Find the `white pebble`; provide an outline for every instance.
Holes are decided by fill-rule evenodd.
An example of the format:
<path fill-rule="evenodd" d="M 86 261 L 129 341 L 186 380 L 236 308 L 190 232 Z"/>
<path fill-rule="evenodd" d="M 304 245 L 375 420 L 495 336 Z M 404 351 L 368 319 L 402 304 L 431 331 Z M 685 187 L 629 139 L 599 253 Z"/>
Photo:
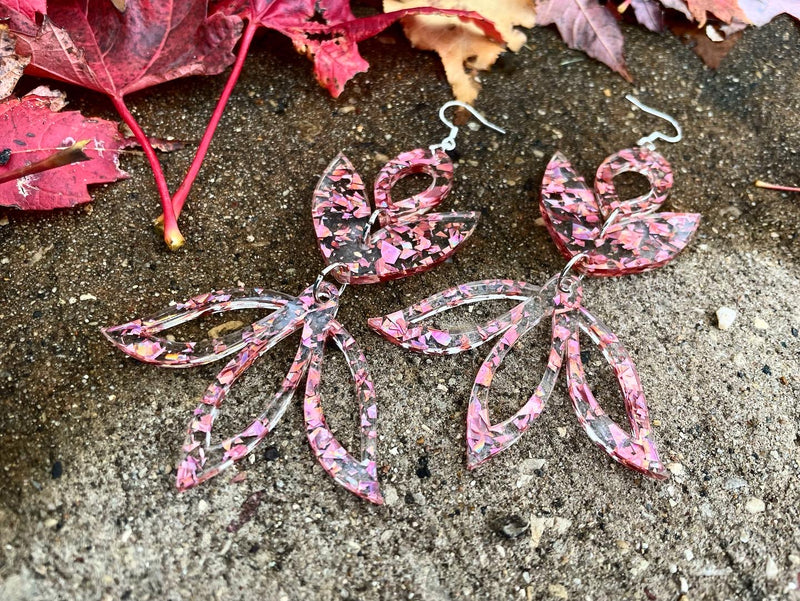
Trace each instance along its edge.
<path fill-rule="evenodd" d="M 720 330 L 726 330 L 730 328 L 737 316 L 737 311 L 727 306 L 723 306 L 717 309 L 716 314 L 718 322 L 718 326 Z"/>
<path fill-rule="evenodd" d="M 675 462 L 671 462 L 666 465 L 667 469 L 675 476 L 680 476 L 685 473 L 684 466 L 680 463 Z"/>
<path fill-rule="evenodd" d="M 199 513 L 206 513 L 209 509 L 209 505 L 207 501 L 203 499 L 202 499 L 198 502 L 197 507 L 197 509 Z"/>
<path fill-rule="evenodd" d="M 775 561 L 772 557 L 768 557 L 766 563 L 765 574 L 767 579 L 773 580 L 777 578 L 779 573 L 778 567 Z"/>
<path fill-rule="evenodd" d="M 764 320 L 758 317 L 754 319 L 753 324 L 754 328 L 755 328 L 759 330 L 767 330 L 769 327 L 768 323 Z"/>
<path fill-rule="evenodd" d="M 684 555 L 687 561 L 692 561 L 694 558 L 694 554 L 692 550 L 691 549 L 687 549 L 684 551 Z"/>
<path fill-rule="evenodd" d="M 753 497 L 751 497 L 747 502 L 745 507 L 748 512 L 752 514 L 760 513 L 765 511 L 765 504 L 763 500 Z"/>

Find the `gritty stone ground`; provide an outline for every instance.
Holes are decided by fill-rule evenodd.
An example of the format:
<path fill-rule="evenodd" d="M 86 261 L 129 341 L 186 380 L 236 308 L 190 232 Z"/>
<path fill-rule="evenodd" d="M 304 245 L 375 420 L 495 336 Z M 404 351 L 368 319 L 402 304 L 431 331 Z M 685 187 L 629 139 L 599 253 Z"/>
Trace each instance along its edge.
<path fill-rule="evenodd" d="M 235 485 L 227 473 L 186 494 L 174 490 L 175 459 L 189 413 L 219 366 L 180 371 L 161 370 L 126 359 L 102 338 L 97 328 L 147 314 L 197 293 L 238 283 L 298 293 L 322 268 L 308 214 L 311 192 L 324 166 L 343 149 L 370 183 L 387 156 L 437 141 L 445 134 L 434 113 L 450 94 L 434 55 L 413 51 L 396 31 L 362 45 L 372 67 L 334 101 L 312 80 L 310 65 L 276 34 L 263 38 L 248 62 L 181 224 L 189 244 L 169 254 L 148 225 L 159 209 L 144 157 L 132 154 L 122 161 L 132 178 L 97 190 L 92 205 L 50 214 L 7 213 L 9 223 L 0 229 L 0 404 L 0 596 L 1 600 L 382 599 L 778 600 L 800 598 L 800 501 L 798 230 L 800 196 L 754 189 L 753 179 L 800 184 L 800 31 L 786 17 L 746 34 L 717 72 L 710 71 L 676 39 L 625 28 L 634 88 L 602 66 L 566 49 L 550 29 L 532 30 L 528 47 L 486 76 L 478 107 L 510 133 L 462 130 L 456 186 L 446 208 L 483 212 L 477 233 L 453 261 L 425 275 L 389 284 L 348 288 L 339 315 L 367 354 L 380 399 L 379 451 L 385 507 L 370 506 L 333 484 L 308 452 L 298 400 L 258 451 L 237 468 L 247 479 Z M 395 310 L 456 283 L 497 276 L 542 282 L 563 264 L 538 219 L 537 195 L 546 160 L 559 148 L 587 178 L 603 158 L 663 124 L 621 100 L 632 89 L 644 101 L 673 114 L 686 128 L 684 142 L 659 147 L 676 169 L 671 208 L 705 215 L 697 241 L 670 266 L 644 275 L 585 283 L 585 304 L 614 329 L 636 361 L 655 424 L 655 437 L 673 475 L 667 482 L 650 482 L 607 459 L 580 430 L 561 382 L 542 416 L 517 445 L 474 473 L 464 469 L 464 424 L 468 392 L 487 348 L 448 358 L 424 358 L 397 349 L 367 329 L 366 318 Z M 224 79 L 177 81 L 130 100 L 149 133 L 196 141 Z M 541 372 L 547 333 L 543 326 L 506 361 L 494 388 L 493 412 L 508 415 L 531 393 Z M 273 393 L 294 349 L 291 340 L 260 360 L 225 407 L 241 423 Z M 354 445 L 355 417 L 344 363 L 331 352 L 325 368 L 326 413 L 345 445 Z M 624 415 L 610 372 L 596 349 L 590 352 L 590 377 L 601 403 L 619 420 Z M 110 106 L 101 98 L 68 87 L 72 106 L 112 118 Z M 173 187 L 192 157 L 188 149 L 162 156 Z M 448 323 L 487 319 L 505 306 L 456 313 Z M 719 330 L 714 312 L 723 305 L 737 310 L 731 328 Z"/>

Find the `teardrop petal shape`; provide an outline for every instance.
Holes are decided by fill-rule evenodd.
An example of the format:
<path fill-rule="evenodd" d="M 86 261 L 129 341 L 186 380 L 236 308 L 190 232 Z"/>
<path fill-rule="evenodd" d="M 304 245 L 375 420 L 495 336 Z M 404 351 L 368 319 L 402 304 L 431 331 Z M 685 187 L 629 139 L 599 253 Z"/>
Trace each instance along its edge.
<path fill-rule="evenodd" d="M 282 310 L 295 313 L 304 311 L 302 306 L 293 306 L 288 309 L 295 297 L 278 292 L 260 289 L 248 290 L 240 289 L 220 290 L 198 295 L 186 301 L 167 308 L 158 313 L 116 326 L 100 329 L 106 338 L 119 349 L 137 360 L 166 367 L 187 367 L 206 364 L 235 353 L 263 335 L 280 316 Z M 154 335 L 207 314 L 215 314 L 243 309 L 264 309 L 275 311 L 250 325 L 218 338 L 198 341 L 175 341 Z"/>
<path fill-rule="evenodd" d="M 348 262 L 353 259 L 342 259 L 342 252 L 351 253 L 360 247 L 372 210 L 366 195 L 363 180 L 347 157 L 340 153 L 328 166 L 315 188 L 312 204 L 312 219 L 319 247 L 327 264 L 338 262 Z"/>
<path fill-rule="evenodd" d="M 365 284 L 402 278 L 426 271 L 446 259 L 474 232 L 479 216 L 477 212 L 461 213 L 432 213 L 386 226 L 373 233 L 365 244 L 354 246 L 331 255 L 334 260 L 345 263 L 346 267 L 335 275 L 341 283 Z"/>
<path fill-rule="evenodd" d="M 379 505 L 383 503 L 377 479 L 376 452 L 377 436 L 377 402 L 373 384 L 368 373 L 366 359 L 353 338 L 336 320 L 331 320 L 323 331 L 313 330 L 307 326 L 304 330 L 302 343 L 309 351 L 309 364 L 304 403 L 304 415 L 309 443 L 321 465 L 336 482 L 359 497 Z M 321 383 L 324 348 L 327 339 L 332 339 L 341 351 L 350 369 L 359 405 L 361 440 L 361 459 L 356 461 L 333 435 L 326 422 L 322 406 Z"/>
<path fill-rule="evenodd" d="M 571 333 L 567 343 L 567 360 L 566 371 L 568 391 L 579 422 L 592 440 L 614 459 L 627 467 L 655 479 L 664 479 L 669 475 L 660 459 L 652 434 L 649 413 L 644 394 L 634 362 L 617 338 L 605 325 L 583 307 L 576 313 L 569 317 Z M 582 360 L 579 332 L 583 331 L 593 343 L 597 345 L 616 376 L 623 398 L 630 427 L 630 433 L 607 416 L 596 400 L 587 382 Z"/>
<path fill-rule="evenodd" d="M 412 215 L 419 215 L 442 202 L 451 190 L 453 175 L 453 163 L 447 154 L 441 149 L 434 150 L 418 148 L 411 151 L 402 153 L 387 163 L 377 175 L 374 186 L 375 207 L 386 211 L 381 217 L 382 226 L 402 219 Z M 392 199 L 391 190 L 403 177 L 424 172 L 432 178 L 427 189 L 408 198 L 397 201 Z"/>
<path fill-rule="evenodd" d="M 607 230 L 603 240 L 580 265 L 579 270 L 596 277 L 601 276 L 607 277 L 633 274 L 651 270 L 663 266 L 672 260 L 689 244 L 697 230 L 701 218 L 701 214 L 661 212 L 643 216 L 635 216 L 611 226 Z"/>
<path fill-rule="evenodd" d="M 569 293 L 563 293 L 558 290 L 558 276 L 548 282 L 537 295 L 524 304 L 522 318 L 508 329 L 494 346 L 478 371 L 471 394 L 467 418 L 467 465 L 472 470 L 496 454 L 506 449 L 516 442 L 543 410 L 544 404 L 552 392 L 559 373 L 569 332 L 562 327 L 561 320 L 564 312 L 573 310 L 580 302 L 581 287 Z M 542 378 L 534 393 L 514 415 L 502 422 L 493 425 L 488 413 L 488 396 L 494 375 L 508 352 L 519 340 L 537 326 L 544 317 L 552 314 L 553 318 L 551 345 L 546 368 Z"/>
<path fill-rule="evenodd" d="M 605 220 L 593 191 L 586 183 L 583 177 L 576 172 L 567 158 L 558 151 L 551 159 L 546 168 L 541 187 L 540 208 L 547 229 L 562 256 L 568 259 L 579 253 L 593 249 L 595 240 L 598 236 Z"/>
<path fill-rule="evenodd" d="M 429 354 L 452 354 L 476 348 L 487 341 L 502 333 L 521 319 L 525 302 L 538 295 L 540 291 L 524 282 L 509 280 L 482 280 L 456 286 L 431 296 L 407 308 L 382 317 L 369 319 L 368 324 L 391 342 L 406 349 Z M 460 306 L 497 300 L 518 300 L 523 302 L 498 317 L 480 325 L 445 329 L 434 327 L 430 322 L 423 323 L 427 319 Z"/>
<path fill-rule="evenodd" d="M 640 216 L 655 211 L 666 199 L 673 184 L 673 177 L 670 164 L 663 156 L 654 150 L 643 146 L 624 149 L 606 158 L 597 170 L 594 187 L 602 212 L 607 216 L 618 208 L 623 216 L 635 214 Z M 649 181 L 651 188 L 648 193 L 632 199 L 620 200 L 613 180 L 618 174 L 633 172 L 644 175 Z"/>

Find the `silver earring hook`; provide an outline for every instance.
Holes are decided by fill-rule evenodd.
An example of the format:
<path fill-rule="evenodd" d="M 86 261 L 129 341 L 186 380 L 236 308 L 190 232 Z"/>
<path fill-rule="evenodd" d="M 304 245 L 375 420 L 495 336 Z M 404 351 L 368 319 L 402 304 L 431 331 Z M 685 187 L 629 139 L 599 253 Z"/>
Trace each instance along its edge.
<path fill-rule="evenodd" d="M 663 140 L 667 142 L 674 143 L 679 142 L 682 138 L 682 129 L 679 123 L 671 116 L 663 112 L 643 104 L 637 98 L 630 94 L 628 94 L 624 97 L 640 109 L 648 113 L 661 118 L 669 122 L 675 129 L 677 134 L 673 136 L 669 136 L 659 131 L 654 132 L 648 136 L 642 138 L 637 141 L 637 145 L 641 146 L 648 145 L 652 146 L 656 140 Z"/>
<path fill-rule="evenodd" d="M 489 121 L 481 114 L 471 106 L 461 101 L 450 101 L 443 104 L 439 110 L 439 117 L 442 122 L 451 129 L 448 136 L 441 141 L 441 143 L 429 146 L 432 152 L 440 148 L 445 151 L 453 150 L 456 146 L 455 141 L 459 128 L 452 123 L 445 115 L 447 109 L 456 106 L 463 108 L 470 112 L 480 123 L 502 134 L 507 133 L 504 129 Z"/>

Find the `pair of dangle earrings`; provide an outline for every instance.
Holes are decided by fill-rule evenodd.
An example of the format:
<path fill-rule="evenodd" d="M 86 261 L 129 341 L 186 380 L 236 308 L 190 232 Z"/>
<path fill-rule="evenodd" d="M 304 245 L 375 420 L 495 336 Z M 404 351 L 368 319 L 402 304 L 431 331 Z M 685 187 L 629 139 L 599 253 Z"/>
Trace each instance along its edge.
<path fill-rule="evenodd" d="M 454 149 L 458 128 L 445 118 L 445 110 L 456 105 L 469 109 L 482 123 L 504 134 L 503 130 L 458 101 L 443 104 L 438 114 L 451 131 L 440 144 L 399 154 L 381 169 L 374 182 L 375 210 L 370 207 L 363 180 L 347 157 L 340 153 L 328 166 L 313 193 L 312 220 L 321 253 L 326 265 L 314 283 L 295 296 L 260 288 L 220 290 L 196 296 L 153 315 L 102 330 L 106 337 L 118 348 L 135 359 L 164 367 L 181 368 L 203 365 L 235 354 L 208 388 L 189 421 L 177 476 L 177 487 L 183 491 L 213 477 L 249 454 L 280 420 L 305 376 L 303 412 L 308 442 L 321 465 L 336 482 L 358 496 L 377 504 L 383 503 L 377 479 L 376 455 L 378 402 L 365 357 L 352 336 L 336 319 L 340 296 L 348 284 L 367 284 L 401 278 L 425 271 L 445 260 L 473 233 L 479 213 L 431 212 L 450 192 L 454 166 L 446 151 Z M 230 388 L 256 360 L 286 338 L 300 330 L 300 347 L 279 389 L 255 419 L 241 431 L 224 439 L 212 438 L 212 430 Z M 358 401 L 361 454 L 357 459 L 336 439 L 326 423 L 320 389 L 325 348 L 330 340 L 338 347 L 348 365 Z M 179 341 L 158 334 L 202 316 L 244 309 L 267 310 L 270 314 L 242 329 L 213 340 Z M 433 179 L 427 190 L 406 199 L 394 199 L 391 194 L 395 184 L 407 175 L 425 173 Z M 329 275 L 337 281 L 338 287 L 324 278 Z"/>
<path fill-rule="evenodd" d="M 152 316 L 103 330 L 120 350 L 141 361 L 169 367 L 203 365 L 238 352 L 210 385 L 189 424 L 176 484 L 182 491 L 212 477 L 246 455 L 275 427 L 305 375 L 304 417 L 309 444 L 323 467 L 339 484 L 370 502 L 382 504 L 376 469 L 377 400 L 364 355 L 353 338 L 335 318 L 340 296 L 347 284 L 363 284 L 402 278 L 431 268 L 451 255 L 476 228 L 477 213 L 430 213 L 446 196 L 452 187 L 453 165 L 446 151 L 453 150 L 458 129 L 443 116 L 454 101 L 441 107 L 439 116 L 450 128 L 450 135 L 438 145 L 403 153 L 383 166 L 374 183 L 375 210 L 370 207 L 363 182 L 350 161 L 341 153 L 328 167 L 315 189 L 312 206 L 313 227 L 326 265 L 315 282 L 296 297 L 263 289 L 218 291 L 198 296 Z M 653 149 L 654 140 L 679 141 L 681 127 L 672 119 L 631 99 L 639 108 L 668 119 L 679 133 L 671 138 L 658 132 L 607 158 L 598 169 L 593 192 L 560 152 L 553 156 L 545 171 L 540 206 L 548 230 L 568 264 L 541 288 L 513 280 L 485 280 L 457 286 L 387 316 L 368 320 L 370 326 L 394 343 L 410 350 L 432 354 L 451 354 L 469 350 L 500 336 L 475 378 L 467 415 L 467 463 L 471 469 L 514 443 L 541 412 L 565 362 L 568 390 L 579 421 L 593 441 L 620 463 L 658 479 L 666 476 L 652 437 L 647 407 L 634 363 L 612 331 L 582 306 L 582 278 L 634 274 L 664 265 L 688 244 L 699 222 L 699 215 L 655 212 L 673 185 L 670 164 Z M 226 393 L 247 368 L 279 342 L 300 329 L 302 338 L 295 359 L 274 398 L 246 429 L 220 442 L 212 442 L 211 432 Z M 545 374 L 532 396 L 513 417 L 493 424 L 486 404 L 493 375 L 512 346 L 546 317 L 552 319 L 552 340 Z M 325 422 L 320 391 L 324 346 L 331 339 L 341 351 L 350 368 L 358 401 L 362 439 L 360 460 L 355 459 L 335 438 Z M 597 345 L 617 376 L 630 424 L 629 432 L 604 414 L 587 383 L 580 350 L 581 332 Z M 175 342 L 156 334 L 205 314 L 253 308 L 273 311 L 268 316 L 237 332 L 216 340 Z M 502 299 L 521 301 L 515 308 L 479 327 L 445 330 L 423 321 L 430 317 L 465 304 Z M 612 178 L 628 170 L 643 174 L 652 186 L 648 194 L 629 200 L 618 199 Z M 415 173 L 426 173 L 432 181 L 425 191 L 398 201 L 390 193 L 400 179 Z M 471 110 L 484 125 L 505 133 Z M 329 273 L 339 284 L 338 288 L 324 279 Z"/>

